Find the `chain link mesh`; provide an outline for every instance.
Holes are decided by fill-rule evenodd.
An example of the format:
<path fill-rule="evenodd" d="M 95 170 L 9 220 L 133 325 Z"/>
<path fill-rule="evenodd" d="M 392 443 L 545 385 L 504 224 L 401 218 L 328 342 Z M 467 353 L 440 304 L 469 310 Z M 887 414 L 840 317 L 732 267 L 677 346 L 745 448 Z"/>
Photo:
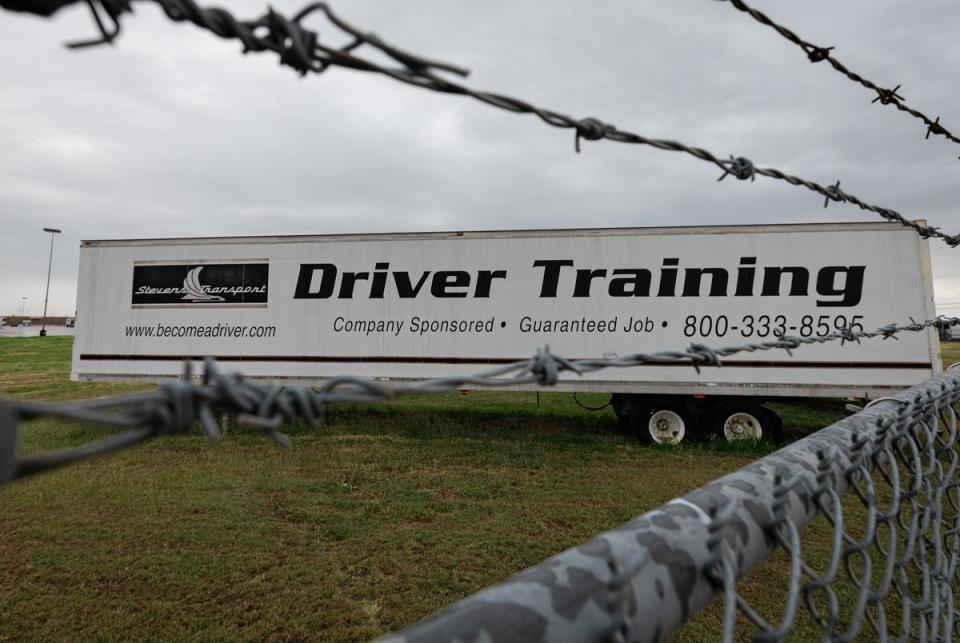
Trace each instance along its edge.
<path fill-rule="evenodd" d="M 579 546 L 557 555 L 497 586 L 482 591 L 384 641 L 394 643 L 421 641 L 657 641 L 674 631 L 719 594 L 723 600 L 721 640 L 779 641 L 802 632 L 805 640 L 949 641 L 960 635 L 957 592 L 960 587 L 960 477 L 958 473 L 958 404 L 960 400 L 960 368 L 955 368 L 894 397 L 878 400 L 858 413 Z M 763 616 L 752 607 L 740 579 L 772 569 L 786 575 L 781 614 Z M 768 595 L 774 585 L 759 582 Z M 777 553 L 783 560 L 763 564 Z"/>

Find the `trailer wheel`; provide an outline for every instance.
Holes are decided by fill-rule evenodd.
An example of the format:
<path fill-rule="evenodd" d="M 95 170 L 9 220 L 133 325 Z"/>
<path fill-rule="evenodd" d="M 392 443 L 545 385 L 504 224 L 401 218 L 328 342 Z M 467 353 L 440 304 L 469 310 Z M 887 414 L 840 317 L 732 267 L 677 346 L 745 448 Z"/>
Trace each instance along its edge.
<path fill-rule="evenodd" d="M 658 404 L 636 409 L 631 418 L 635 434 L 644 441 L 659 444 L 677 444 L 683 441 L 692 425 L 690 417 L 686 410 L 680 405 L 667 404 Z"/>
<path fill-rule="evenodd" d="M 721 404 L 714 413 L 714 424 L 718 434 L 730 442 L 745 440 L 779 442 L 782 438 L 782 425 L 775 413 L 755 403 L 743 401 Z"/>

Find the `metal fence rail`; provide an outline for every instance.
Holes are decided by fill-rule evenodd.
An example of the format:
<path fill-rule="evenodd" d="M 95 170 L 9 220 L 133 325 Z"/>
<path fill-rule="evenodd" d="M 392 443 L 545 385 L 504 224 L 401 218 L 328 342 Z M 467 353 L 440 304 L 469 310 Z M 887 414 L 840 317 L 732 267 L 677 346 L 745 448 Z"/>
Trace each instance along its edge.
<path fill-rule="evenodd" d="M 434 641 L 657 641 L 678 628 L 718 595 L 725 599 L 723 641 L 733 641 L 738 612 L 755 627 L 758 641 L 783 640 L 798 621 L 798 613 L 804 609 L 824 640 L 902 640 L 947 641 L 960 635 L 960 481 L 958 477 L 958 403 L 960 399 L 960 368 L 956 368 L 893 397 L 880 400 L 860 412 L 581 545 L 549 559 L 503 583 L 480 592 L 384 641 L 391 643 Z M 789 557 L 789 589 L 783 596 L 783 613 L 772 623 L 761 617 L 738 592 L 736 582 L 780 549 Z M 827 562 L 807 563 L 799 530 L 820 515 L 832 530 L 832 545 Z M 859 530 L 851 529 L 841 497 L 851 493 L 861 511 Z M 835 588 L 840 582 L 852 587 L 855 595 L 844 603 Z"/>

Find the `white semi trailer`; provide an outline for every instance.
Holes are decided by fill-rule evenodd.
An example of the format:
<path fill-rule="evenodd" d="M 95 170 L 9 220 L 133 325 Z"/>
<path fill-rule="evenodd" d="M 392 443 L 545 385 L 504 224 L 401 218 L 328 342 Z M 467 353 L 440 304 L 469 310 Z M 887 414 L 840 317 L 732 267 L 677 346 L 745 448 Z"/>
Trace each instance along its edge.
<path fill-rule="evenodd" d="M 540 346 L 567 358 L 603 358 L 704 344 L 719 347 L 775 338 L 778 333 L 812 338 L 846 326 L 856 330 L 935 316 L 928 244 L 910 229 L 887 223 L 825 224 L 463 232 L 84 241 L 80 251 L 79 316 L 72 370 L 74 380 L 162 380 L 179 376 L 182 361 L 211 357 L 250 376 L 308 383 L 346 373 L 384 380 L 407 380 L 473 372 L 529 356 Z M 680 361 L 563 376 L 555 391 L 611 393 L 614 411 L 642 437 L 659 442 L 677 441 L 699 431 L 714 430 L 729 438 L 777 436 L 780 420 L 762 404 L 770 399 L 788 397 L 879 397 L 910 386 L 940 370 L 938 335 L 932 330 L 885 341 L 804 346 L 790 356 L 782 351 L 740 354 L 699 372 Z"/>

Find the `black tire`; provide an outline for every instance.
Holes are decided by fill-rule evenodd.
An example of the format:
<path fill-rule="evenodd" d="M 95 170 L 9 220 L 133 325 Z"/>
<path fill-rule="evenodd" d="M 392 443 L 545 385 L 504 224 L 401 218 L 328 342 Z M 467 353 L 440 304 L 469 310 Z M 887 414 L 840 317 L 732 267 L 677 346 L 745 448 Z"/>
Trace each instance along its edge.
<path fill-rule="evenodd" d="M 631 414 L 631 429 L 634 435 L 645 442 L 656 444 L 680 444 L 684 439 L 688 439 L 695 433 L 692 416 L 683 404 L 667 403 L 651 403 L 637 406 Z"/>
<path fill-rule="evenodd" d="M 620 426 L 625 430 L 629 430 L 631 422 L 630 419 L 632 405 L 629 398 L 621 394 L 611 394 L 610 405 L 619 422 Z"/>
<path fill-rule="evenodd" d="M 751 400 L 731 400 L 719 404 L 713 412 L 711 426 L 718 438 L 731 442 L 742 440 L 752 440 L 775 443 L 783 442 L 783 431 L 781 418 L 774 412 Z"/>

